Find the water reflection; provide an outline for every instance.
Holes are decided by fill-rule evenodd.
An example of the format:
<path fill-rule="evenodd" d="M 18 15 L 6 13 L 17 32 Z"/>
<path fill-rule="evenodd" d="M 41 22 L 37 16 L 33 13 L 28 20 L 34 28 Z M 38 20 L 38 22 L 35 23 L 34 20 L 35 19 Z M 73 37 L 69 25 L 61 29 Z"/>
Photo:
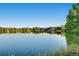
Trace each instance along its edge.
<path fill-rule="evenodd" d="M 12 34 L 9 33 L 5 34 L 1 34 L 0 37 L 0 55 L 15 55 L 19 56 L 32 55 L 42 55 L 52 52 L 54 53 L 56 51 L 63 48 L 65 49 L 67 47 L 67 43 L 65 37 L 58 34 L 54 34 L 42 33 L 24 33 L 26 34 L 20 33 L 18 33 L 14 34 L 16 33 Z"/>

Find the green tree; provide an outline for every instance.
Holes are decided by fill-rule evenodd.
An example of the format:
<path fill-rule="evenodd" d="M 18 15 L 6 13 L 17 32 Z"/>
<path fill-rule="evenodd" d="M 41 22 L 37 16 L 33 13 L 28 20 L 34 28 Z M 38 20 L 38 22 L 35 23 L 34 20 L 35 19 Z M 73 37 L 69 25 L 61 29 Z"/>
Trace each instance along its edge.
<path fill-rule="evenodd" d="M 69 43 L 74 43 L 79 44 L 79 4 L 77 3 L 78 4 L 74 4 L 72 8 L 72 9 L 69 10 L 69 13 L 67 17 L 67 22 L 65 26 L 66 30 L 66 37 Z"/>

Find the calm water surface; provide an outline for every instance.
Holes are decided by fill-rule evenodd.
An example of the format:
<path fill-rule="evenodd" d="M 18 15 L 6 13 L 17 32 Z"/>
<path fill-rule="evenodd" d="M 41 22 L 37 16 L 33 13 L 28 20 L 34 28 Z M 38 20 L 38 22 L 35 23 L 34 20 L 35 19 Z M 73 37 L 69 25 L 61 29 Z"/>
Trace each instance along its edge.
<path fill-rule="evenodd" d="M 66 48 L 67 46 L 67 42 L 64 36 L 59 35 L 55 34 L 42 33 L 38 34 L 28 33 L 24 34 L 19 33 L 15 34 L 0 34 L 0 55 L 3 56 L 11 55 L 20 56 L 27 56 L 38 55 L 42 54 L 40 55 L 46 54 L 52 52 L 54 52 L 62 48 Z"/>

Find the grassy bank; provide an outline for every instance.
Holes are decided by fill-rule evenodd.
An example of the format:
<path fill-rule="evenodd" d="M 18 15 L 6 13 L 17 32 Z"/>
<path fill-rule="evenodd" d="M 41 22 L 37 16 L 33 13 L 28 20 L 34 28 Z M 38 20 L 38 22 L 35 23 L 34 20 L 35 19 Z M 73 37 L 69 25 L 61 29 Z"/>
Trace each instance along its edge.
<path fill-rule="evenodd" d="M 75 44 L 70 44 L 72 45 L 68 45 L 67 49 L 63 50 L 65 49 L 62 49 L 56 52 L 57 53 L 52 53 L 52 52 L 47 54 L 47 56 L 79 56 L 79 45 Z"/>

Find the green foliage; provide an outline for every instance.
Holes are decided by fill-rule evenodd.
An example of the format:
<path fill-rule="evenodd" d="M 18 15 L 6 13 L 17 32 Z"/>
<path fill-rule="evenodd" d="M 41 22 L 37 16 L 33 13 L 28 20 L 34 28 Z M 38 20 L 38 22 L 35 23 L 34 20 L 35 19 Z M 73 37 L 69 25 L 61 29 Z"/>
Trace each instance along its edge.
<path fill-rule="evenodd" d="M 65 26 L 66 30 L 66 37 L 68 41 L 68 43 L 71 43 L 69 44 L 74 43 L 79 44 L 79 4 L 74 4 L 72 9 L 69 10 L 69 13 L 67 17 L 67 22 Z"/>

